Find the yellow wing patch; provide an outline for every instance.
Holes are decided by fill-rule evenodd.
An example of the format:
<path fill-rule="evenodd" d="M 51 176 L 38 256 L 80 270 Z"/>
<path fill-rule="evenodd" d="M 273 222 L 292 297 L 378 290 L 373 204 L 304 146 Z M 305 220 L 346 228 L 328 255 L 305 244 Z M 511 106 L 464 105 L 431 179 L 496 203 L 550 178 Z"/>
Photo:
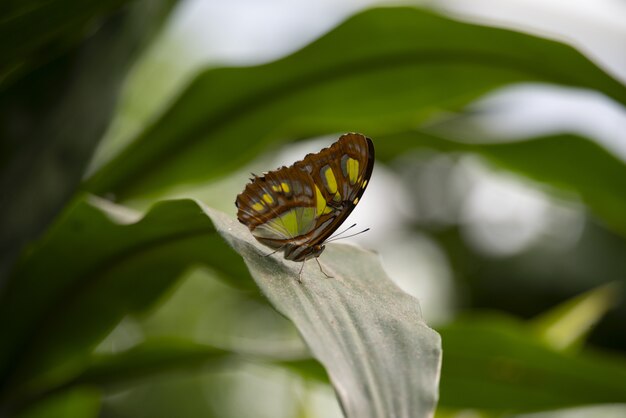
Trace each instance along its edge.
<path fill-rule="evenodd" d="M 269 194 L 265 193 L 264 195 L 263 193 L 262 199 L 269 204 L 271 204 L 275 201 L 274 200 Z"/>
<path fill-rule="evenodd" d="M 290 210 L 282 215 L 278 218 L 271 222 L 276 223 L 281 222 L 286 230 L 290 236 L 296 236 L 298 232 L 298 221 L 295 210 Z"/>
<path fill-rule="evenodd" d="M 333 172 L 330 166 L 326 166 L 322 168 L 322 174 L 325 181 L 325 184 L 326 188 L 330 194 L 335 194 L 337 190 L 337 182 Z"/>
<path fill-rule="evenodd" d="M 346 164 L 347 173 L 349 180 L 350 184 L 352 184 L 352 185 L 356 183 L 359 172 L 359 161 L 351 158 L 348 158 Z"/>
<path fill-rule="evenodd" d="M 289 194 L 291 190 L 290 185 L 286 182 L 282 182 L 279 184 L 273 184 L 271 187 L 274 192 L 279 193 Z"/>
<path fill-rule="evenodd" d="M 257 237 L 275 239 L 288 239 L 303 235 L 309 232 L 315 227 L 316 209 L 312 207 L 299 207 L 290 210 L 256 227 L 252 232 Z"/>
<path fill-rule="evenodd" d="M 316 211 L 318 216 L 324 213 L 324 211 L 327 207 L 326 202 L 320 190 L 317 186 L 315 186 L 316 196 Z"/>

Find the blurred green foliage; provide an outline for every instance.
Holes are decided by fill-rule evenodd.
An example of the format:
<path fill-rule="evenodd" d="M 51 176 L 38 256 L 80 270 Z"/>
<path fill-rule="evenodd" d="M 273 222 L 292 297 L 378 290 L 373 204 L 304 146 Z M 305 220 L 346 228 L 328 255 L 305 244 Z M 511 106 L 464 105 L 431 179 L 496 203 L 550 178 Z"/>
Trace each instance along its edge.
<path fill-rule="evenodd" d="M 460 319 L 453 324 L 440 328 L 445 353 L 441 385 L 441 406 L 456 408 L 470 408 L 501 411 L 531 411 L 597 403 L 613 403 L 626 398 L 626 390 L 623 383 L 626 378 L 626 362 L 620 358 L 608 358 L 587 352 L 575 354 L 555 351 L 534 337 L 526 325 L 509 318 L 502 318 L 497 315 L 490 315 L 485 317 L 475 316 Z"/>
<path fill-rule="evenodd" d="M 0 308 L 0 321 L 4 337 L 0 344 L 2 356 L 0 363 L 4 376 L 12 376 L 5 384 L 14 393 L 39 391 L 72 378 L 90 362 L 90 355 L 97 344 L 125 315 L 146 309 L 167 290 L 188 266 L 199 263 L 211 266 L 235 285 L 245 289 L 249 284 L 239 285 L 248 275 L 234 252 L 226 247 L 210 221 L 193 202 L 162 202 L 139 222 L 129 213 L 109 213 L 98 207 L 107 204 L 97 200 L 91 203 L 80 201 L 69 207 L 58 222 L 15 268 L 12 281 L 4 290 L 4 302 Z M 30 309 L 24 313 L 23 300 L 29 300 Z M 60 268 L 59 259 L 74 261 Z M 81 318 L 81 326 L 77 327 L 72 318 Z M 29 388 L 22 388 L 26 381 Z M 109 216 L 118 216 L 113 221 Z"/>
<path fill-rule="evenodd" d="M 129 2 L 128 6 L 120 7 L 123 1 L 29 1 L 5 3 L 0 24 L 0 54 L 4 65 L 0 66 L 0 177 L 2 216 L 0 220 L 0 281 L 4 281 L 8 269 L 24 246 L 41 234 L 77 190 L 93 152 L 106 130 L 114 111 L 118 95 L 127 74 L 138 54 L 154 36 L 174 5 L 175 0 Z"/>
<path fill-rule="evenodd" d="M 340 131 L 366 132 L 375 139 L 386 133 L 402 132 L 443 111 L 459 109 L 486 92 L 507 84 L 526 81 L 551 82 L 570 86 L 595 89 L 626 104 L 626 89 L 571 47 L 509 31 L 460 23 L 413 8 L 393 8 L 365 11 L 296 53 L 275 62 L 255 67 L 209 69 L 198 75 L 166 112 L 111 161 L 98 170 L 86 183 L 87 190 L 101 194 L 112 193 L 119 199 L 150 193 L 184 182 L 204 181 L 221 176 L 247 162 L 272 143 Z M 377 141 L 376 147 L 384 152 L 387 145 L 394 146 L 393 141 Z M 217 96 L 221 100 L 206 100 Z"/>
<path fill-rule="evenodd" d="M 287 265 L 259 255 L 249 241 L 210 216 L 194 200 L 155 201 L 177 188 L 226 178 L 278 144 L 341 131 L 361 131 L 374 138 L 379 159 L 393 167 L 400 157 L 407 165 L 416 149 L 453 157 L 475 154 L 499 171 L 514 173 L 561 200 L 580 200 L 591 213 L 577 247 L 565 252 L 542 249 L 502 260 L 479 254 L 459 234 L 460 222 L 444 227 L 415 222 L 448 256 L 457 284 L 467 290 L 464 316 L 440 327 L 444 351 L 439 414 L 470 408 L 496 415 L 601 403 L 626 403 L 625 322 L 624 286 L 603 287 L 553 308 L 584 290 L 626 277 L 623 255 L 626 248 L 626 169 L 624 162 L 589 139 L 567 134 L 503 143 L 477 144 L 427 129 L 424 123 L 435 118 L 444 125 L 448 112 L 460 112 L 487 92 L 518 82 L 540 82 L 593 90 L 626 105 L 626 88 L 570 46 L 516 32 L 464 23 L 415 8 L 383 8 L 361 12 L 298 52 L 274 62 L 252 67 L 207 69 L 196 76 L 169 107 L 84 181 L 86 166 L 109 123 L 128 70 L 171 12 L 174 1 L 6 2 L 0 9 L 0 109 L 2 213 L 0 220 L 0 416 L 172 416 L 232 416 L 237 413 L 223 393 L 236 393 L 238 384 L 228 373 L 247 373 L 249 363 L 289 372 L 289 378 L 327 387 L 332 380 L 348 417 L 367 404 L 427 411 L 435 394 L 437 357 L 414 353 L 431 343 L 413 322 L 410 305 L 384 280 L 376 294 L 390 306 L 388 321 L 365 284 L 383 274 L 362 272 L 363 281 L 317 301 L 307 300 L 335 282 L 313 282 L 314 293 L 306 293 L 281 275 L 289 276 Z M 328 262 L 347 276 L 372 260 L 338 247 L 328 252 Z M 155 204 L 143 215 L 85 192 L 123 202 L 141 198 Z M 274 308 L 294 323 L 313 355 L 300 344 L 292 326 L 273 312 Z M 486 307 L 534 319 L 527 322 L 500 313 L 476 314 Z M 588 334 L 594 342 L 617 351 L 609 355 L 583 343 Z M 217 232 L 221 232 L 245 258 L 255 283 L 243 262 Z M 397 347 L 383 343 L 409 344 L 407 350 L 388 355 Z M 399 386 L 422 389 L 417 393 L 403 392 Z M 307 410 L 295 405 L 292 417 Z M 308 280 L 322 280 L 309 271 Z"/>

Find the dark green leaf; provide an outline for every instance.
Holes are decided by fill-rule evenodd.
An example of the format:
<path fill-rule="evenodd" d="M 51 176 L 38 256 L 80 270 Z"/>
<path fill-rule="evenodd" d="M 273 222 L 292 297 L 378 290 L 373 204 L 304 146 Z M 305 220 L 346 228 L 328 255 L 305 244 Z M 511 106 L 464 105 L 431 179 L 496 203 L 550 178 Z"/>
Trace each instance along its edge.
<path fill-rule="evenodd" d="M 82 1 L 78 0 L 62 0 L 48 1 L 28 0 L 14 1 L 6 0 L 0 8 L 0 54 L 3 58 L 0 65 L 0 91 L 5 90 L 8 85 L 28 71 L 53 59 L 81 41 L 100 21 L 129 0 Z"/>
<path fill-rule="evenodd" d="M 504 412 L 509 411 L 529 411 L 599 403 L 617 403 L 626 400 L 626 363 L 621 359 L 587 352 L 576 354 L 555 351 L 540 343 L 530 329 L 515 320 L 494 316 L 466 318 L 439 330 L 444 344 L 444 357 L 440 389 L 441 393 L 440 406 L 452 408 L 473 408 Z"/>
<path fill-rule="evenodd" d="M 440 341 L 438 335 L 423 323 L 416 300 L 402 292 L 387 279 L 375 255 L 349 246 L 331 245 L 322 258 L 325 268 L 336 277 L 327 280 L 311 262 L 304 271 L 302 284 L 296 280 L 300 264 L 285 261 L 281 256 L 267 257 L 246 228 L 222 214 L 203 208 L 192 200 L 160 202 L 141 219 L 103 201 L 80 202 L 70 208 L 48 234 L 21 263 L 0 304 L 0 324 L 7 338 L 2 340 L 3 365 L 8 394 L 26 397 L 58 387 L 75 378 L 90 381 L 128 365 L 130 360 L 85 372 L 92 346 L 126 314 L 146 308 L 170 286 L 184 267 L 195 262 L 203 262 L 233 277 L 243 278 L 240 260 L 216 233 L 215 227 L 244 257 L 261 288 L 275 308 L 294 322 L 315 356 L 325 367 L 348 416 L 369 417 L 409 416 L 428 416 L 435 406 L 440 358 Z M 137 362 L 135 371 L 154 366 L 172 353 L 158 352 Z M 129 358 L 140 358 L 135 352 L 128 352 Z"/>
<path fill-rule="evenodd" d="M 270 144 L 294 138 L 340 131 L 361 131 L 375 138 L 381 134 L 406 130 L 443 109 L 460 108 L 485 92 L 510 83 L 529 81 L 547 82 L 596 90 L 626 104 L 626 87 L 617 82 L 573 48 L 559 43 L 515 32 L 454 21 L 425 11 L 412 8 L 388 8 L 366 11 L 352 18 L 304 49 L 276 62 L 255 67 L 210 69 L 199 75 L 165 114 L 144 132 L 128 147 L 89 180 L 86 187 L 99 194 L 114 193 L 121 199 L 140 194 L 147 194 L 181 183 L 197 182 L 223 175 L 247 162 Z"/>
<path fill-rule="evenodd" d="M 83 418 L 97 418 L 100 408 L 100 392 L 96 389 L 85 387 L 81 387 L 57 393 L 42 401 L 31 405 L 17 415 L 17 418 L 43 418 L 60 417 Z"/>
<path fill-rule="evenodd" d="M 87 369 L 68 384 L 92 384 L 100 387 L 118 384 L 125 384 L 134 379 L 165 371 L 165 370 L 200 366 L 210 362 L 219 364 L 225 361 L 229 353 L 219 349 L 205 345 L 182 340 L 176 341 L 161 340 L 145 342 L 128 350 L 116 354 L 100 355 L 95 355 Z"/>
<path fill-rule="evenodd" d="M 42 233 L 71 197 L 82 178 L 90 157 L 107 126 L 124 78 L 135 58 L 156 32 L 172 7 L 173 0 L 138 0 L 124 11 L 109 19 L 99 23 L 100 27 L 86 40 L 25 77 L 0 93 L 0 187 L 3 191 L 0 202 L 0 287 L 4 284 L 5 276 L 22 247 Z M 3 65 L 13 65 L 11 61 L 17 59 L 21 65 L 31 66 L 30 59 L 43 59 L 54 47 L 50 45 L 60 37 L 84 35 L 85 25 L 122 2 L 118 0 L 100 2 L 75 0 L 35 1 L 17 1 L 10 13 L 3 16 L 0 26 L 0 55 Z M 0 85 L 7 82 L 0 74 Z M 0 73 L 7 69 L 0 64 Z"/>
<path fill-rule="evenodd" d="M 303 377 L 325 383 L 329 383 L 329 378 L 327 373 L 323 366 L 319 362 L 314 359 L 303 359 L 299 360 L 280 361 L 274 363 L 296 372 Z"/>
<path fill-rule="evenodd" d="M 141 219 L 107 202 L 93 199 L 87 202 L 80 201 L 70 207 L 41 241 L 22 260 L 0 300 L 0 329 L 4 330 L 0 343 L 0 362 L 6 398 L 17 392 L 39 392 L 63 383 L 82 371 L 94 346 L 128 313 L 144 310 L 162 295 L 190 265 L 200 263 L 210 266 L 236 286 L 249 288 L 252 284 L 241 260 L 225 243 L 199 205 L 191 200 L 165 202 L 156 205 Z"/>

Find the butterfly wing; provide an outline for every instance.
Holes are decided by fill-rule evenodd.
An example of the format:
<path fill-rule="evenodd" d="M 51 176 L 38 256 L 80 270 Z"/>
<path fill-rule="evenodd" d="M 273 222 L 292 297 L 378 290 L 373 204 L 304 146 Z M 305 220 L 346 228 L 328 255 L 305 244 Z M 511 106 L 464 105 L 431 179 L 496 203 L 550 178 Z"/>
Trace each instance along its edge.
<path fill-rule="evenodd" d="M 286 167 L 267 173 L 263 176 L 254 178 L 246 187 L 243 193 L 237 196 L 238 217 L 239 221 L 248 226 L 255 238 L 264 244 L 272 248 L 279 248 L 287 242 L 297 240 L 307 234 L 315 228 L 317 215 L 314 185 L 307 173 L 293 167 Z"/>
<path fill-rule="evenodd" d="M 316 154 L 309 154 L 301 161 L 294 164 L 294 166 L 308 172 L 321 194 L 321 198 L 318 197 L 318 208 L 321 200 L 325 205 L 318 220 L 317 233 L 310 243 L 313 245 L 322 243 L 331 236 L 350 214 L 362 196 L 371 176 L 375 158 L 374 148 L 371 140 L 363 135 L 355 133 L 349 133 L 341 136 L 337 142 Z"/>
<path fill-rule="evenodd" d="M 341 224 L 354 208 L 364 191 L 373 169 L 374 157 L 373 145 L 370 139 L 360 134 L 345 134 L 332 146 L 314 154 L 310 154 L 290 167 L 284 167 L 253 179 L 237 198 L 238 218 L 243 224 L 247 225 L 257 240 L 271 248 L 278 249 L 287 246 L 312 246 L 323 243 Z"/>

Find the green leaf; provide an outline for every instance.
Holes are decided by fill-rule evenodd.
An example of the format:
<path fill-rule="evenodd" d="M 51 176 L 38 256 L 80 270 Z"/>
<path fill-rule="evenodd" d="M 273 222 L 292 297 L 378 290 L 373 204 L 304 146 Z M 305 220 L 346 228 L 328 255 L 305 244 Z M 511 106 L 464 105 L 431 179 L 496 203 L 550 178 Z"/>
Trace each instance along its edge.
<path fill-rule="evenodd" d="M 536 413 L 518 415 L 514 418 L 621 418 L 626 416 L 626 403 L 621 403 L 619 404 L 597 405 L 582 407 L 578 407 L 556 410 L 558 411 L 544 411 Z M 479 418 L 490 418 L 487 416 L 483 417 L 476 417 Z"/>
<path fill-rule="evenodd" d="M 80 374 L 67 385 L 80 385 L 87 384 L 102 387 L 121 384 L 126 384 L 131 380 L 172 369 L 195 367 L 209 363 L 222 364 L 232 355 L 228 352 L 203 344 L 199 344 L 182 340 L 150 340 L 142 343 L 132 348 L 116 354 L 105 354 L 95 355 L 90 362 L 90 365 Z"/>
<path fill-rule="evenodd" d="M 302 284 L 297 280 L 301 264 L 287 261 L 280 255 L 266 256 L 268 250 L 256 242 L 246 228 L 225 215 L 211 210 L 209 213 L 219 231 L 243 257 L 258 285 L 274 307 L 295 324 L 313 355 L 325 368 L 347 417 L 395 417 L 400 416 L 427 417 L 432 415 L 436 402 L 441 350 L 439 336 L 423 322 L 417 300 L 401 291 L 387 278 L 376 255 L 353 246 L 330 244 L 320 259 L 323 269 L 334 277 L 328 278 L 322 274 L 314 261 L 306 262 L 302 274 Z"/>
<path fill-rule="evenodd" d="M 377 157 L 386 160 L 411 149 L 422 148 L 431 149 L 443 152 L 466 152 L 478 154 L 497 166 L 520 174 L 528 178 L 549 186 L 549 190 L 559 192 L 562 196 L 569 197 L 573 194 L 579 196 L 593 213 L 622 235 L 626 235 L 626 164 L 598 144 L 574 135 L 559 135 L 514 142 L 479 144 L 472 144 L 443 138 L 423 132 L 407 132 L 382 137 L 376 144 Z"/>
<path fill-rule="evenodd" d="M 127 388 L 138 379 L 150 377 L 173 370 L 205 368 L 209 365 L 222 367 L 229 364 L 228 360 L 233 357 L 231 353 L 203 344 L 199 344 L 189 341 L 165 339 L 156 339 L 141 343 L 127 350 L 113 354 L 99 354 L 92 356 L 87 367 L 80 375 L 61 386 L 52 389 L 51 393 L 38 394 L 37 399 L 29 399 L 29 404 L 37 404 L 36 408 L 26 407 L 27 411 L 36 410 L 49 411 L 49 404 L 58 405 L 59 393 L 64 394 L 80 392 L 85 388 L 96 387 L 100 390 L 114 389 L 118 387 Z M 72 413 L 62 414 L 51 414 L 41 416 L 75 417 L 81 415 Z"/>
<path fill-rule="evenodd" d="M 84 418 L 96 418 L 99 416 L 100 404 L 100 392 L 96 389 L 85 387 L 82 387 L 56 393 L 48 398 L 34 404 L 30 405 L 16 416 L 18 418 L 40 418 L 61 417 Z"/>
<path fill-rule="evenodd" d="M 374 138 L 386 133 L 405 131 L 444 109 L 459 109 L 487 91 L 512 83 L 531 81 L 554 83 L 597 90 L 622 103 L 626 103 L 626 88 L 608 75 L 572 47 L 517 32 L 459 22 L 414 8 L 379 8 L 360 13 L 310 45 L 286 58 L 265 65 L 243 68 L 221 68 L 206 70 L 194 79 L 173 105 L 129 146 L 88 180 L 86 188 L 98 194 L 113 193 L 121 199 L 143 194 L 151 194 L 180 183 L 198 182 L 223 175 L 247 162 L 270 144 L 295 138 L 341 131 L 361 131 Z"/>
<path fill-rule="evenodd" d="M 78 202 L 66 212 L 48 234 L 23 260 L 0 304 L 0 327 L 6 331 L 1 343 L 5 382 L 14 396 L 45 392 L 75 379 L 92 382 L 116 371 L 103 366 L 84 373 L 92 346 L 126 314 L 146 308 L 172 284 L 183 268 L 194 262 L 203 262 L 233 277 L 244 277 L 241 261 L 216 232 L 216 228 L 245 258 L 259 285 L 274 307 L 294 322 L 314 355 L 325 367 L 348 416 L 369 417 L 401 416 L 411 410 L 412 416 L 428 416 L 435 406 L 441 350 L 439 336 L 422 322 L 417 301 L 399 290 L 385 275 L 373 254 L 349 246 L 331 245 L 322 258 L 325 268 L 336 277 L 327 280 L 311 262 L 303 272 L 303 284 L 296 281 L 300 264 L 289 262 L 278 256 L 268 257 L 246 228 L 225 215 L 202 207 L 191 199 L 158 203 L 141 219 L 112 204 L 93 199 Z M 168 359 L 168 353 L 158 352 L 136 363 L 135 371 L 148 368 Z M 123 371 L 133 358 L 142 358 L 132 350 L 116 369 Z"/>
<path fill-rule="evenodd" d="M 78 201 L 68 209 L 44 238 L 23 259 L 0 301 L 0 326 L 4 331 L 1 348 L 6 400 L 17 402 L 71 383 L 98 383 L 180 360 L 177 352 L 143 347 L 89 368 L 93 346 L 126 314 L 146 309 L 169 288 L 184 268 L 193 263 L 204 263 L 231 278 L 243 280 L 246 275 L 240 259 L 216 232 L 220 234 L 243 255 L 257 282 L 274 307 L 294 322 L 316 359 L 324 365 L 348 416 L 369 417 L 399 416 L 411 411 L 412 416 L 428 416 L 435 407 L 441 350 L 439 336 L 422 322 L 417 301 L 399 290 L 385 275 L 375 255 L 350 246 L 330 245 L 322 258 L 325 268 L 336 277 L 327 280 L 310 261 L 303 272 L 303 284 L 296 279 L 300 264 L 286 261 L 280 256 L 266 257 L 267 250 L 260 247 L 245 227 L 225 215 L 205 208 L 193 200 L 169 201 L 158 203 L 143 217 L 101 200 Z M 182 353 L 202 357 L 207 351 Z"/>
<path fill-rule="evenodd" d="M 119 207 L 97 199 L 77 202 L 69 208 L 41 241 L 22 260 L 0 298 L 0 329 L 4 330 L 0 343 L 0 368 L 5 398 L 19 397 L 20 393 L 36 393 L 61 384 L 82 371 L 88 361 L 91 350 L 125 315 L 147 309 L 174 284 L 182 272 L 191 265 L 201 263 L 209 266 L 235 286 L 250 290 L 252 284 L 241 260 L 224 242 L 209 219 L 196 202 L 188 200 L 164 202 L 156 205 L 142 218 Z"/>
<path fill-rule="evenodd" d="M 623 402 L 626 397 L 626 364 L 623 359 L 587 352 L 576 354 L 551 350 L 535 337 L 530 327 L 512 319 L 495 315 L 469 317 L 439 329 L 444 345 L 444 358 L 440 389 L 441 393 L 440 406 L 450 408 L 473 408 L 497 412 L 528 411 L 561 408 L 580 405 Z"/>
<path fill-rule="evenodd" d="M 329 383 L 329 378 L 327 373 L 323 366 L 317 361 L 315 359 L 307 358 L 308 359 L 286 360 L 273 362 L 276 364 L 286 368 L 287 369 L 295 372 L 305 378 L 317 381 L 323 383 Z"/>
<path fill-rule="evenodd" d="M 156 32 L 172 7 L 172 0 L 148 0 L 136 1 L 122 12 L 100 23 L 95 32 L 92 19 L 103 19 L 108 11 L 120 4 L 121 0 L 95 1 L 70 0 L 40 1 L 27 0 L 12 3 L 15 7 L 0 21 L 0 87 L 6 81 L 1 79 L 12 59 L 17 59 L 25 65 L 38 67 L 36 71 L 25 73 L 19 82 L 0 92 L 0 187 L 3 191 L 0 219 L 0 283 L 4 283 L 5 276 L 21 250 L 29 241 L 39 236 L 69 200 L 80 183 L 89 160 L 109 121 L 125 77 L 135 58 Z M 67 36 L 82 38 L 86 29 L 92 34 L 79 45 L 73 45 L 60 56 L 46 56 Z"/>
<path fill-rule="evenodd" d="M 2 19 L 0 23 L 0 55 L 3 59 L 0 65 L 0 91 L 5 89 L 7 85 L 16 80 L 26 72 L 53 59 L 81 41 L 88 33 L 98 19 L 102 19 L 129 0 L 83 1 L 79 0 L 45 1 L 23 0 L 5 4 L 1 9 Z"/>
<path fill-rule="evenodd" d="M 555 350 L 565 350 L 580 347 L 582 343 L 593 327 L 608 311 L 616 305 L 620 288 L 619 283 L 610 283 L 587 292 L 563 303 L 534 319 L 530 324 L 539 338 Z"/>

